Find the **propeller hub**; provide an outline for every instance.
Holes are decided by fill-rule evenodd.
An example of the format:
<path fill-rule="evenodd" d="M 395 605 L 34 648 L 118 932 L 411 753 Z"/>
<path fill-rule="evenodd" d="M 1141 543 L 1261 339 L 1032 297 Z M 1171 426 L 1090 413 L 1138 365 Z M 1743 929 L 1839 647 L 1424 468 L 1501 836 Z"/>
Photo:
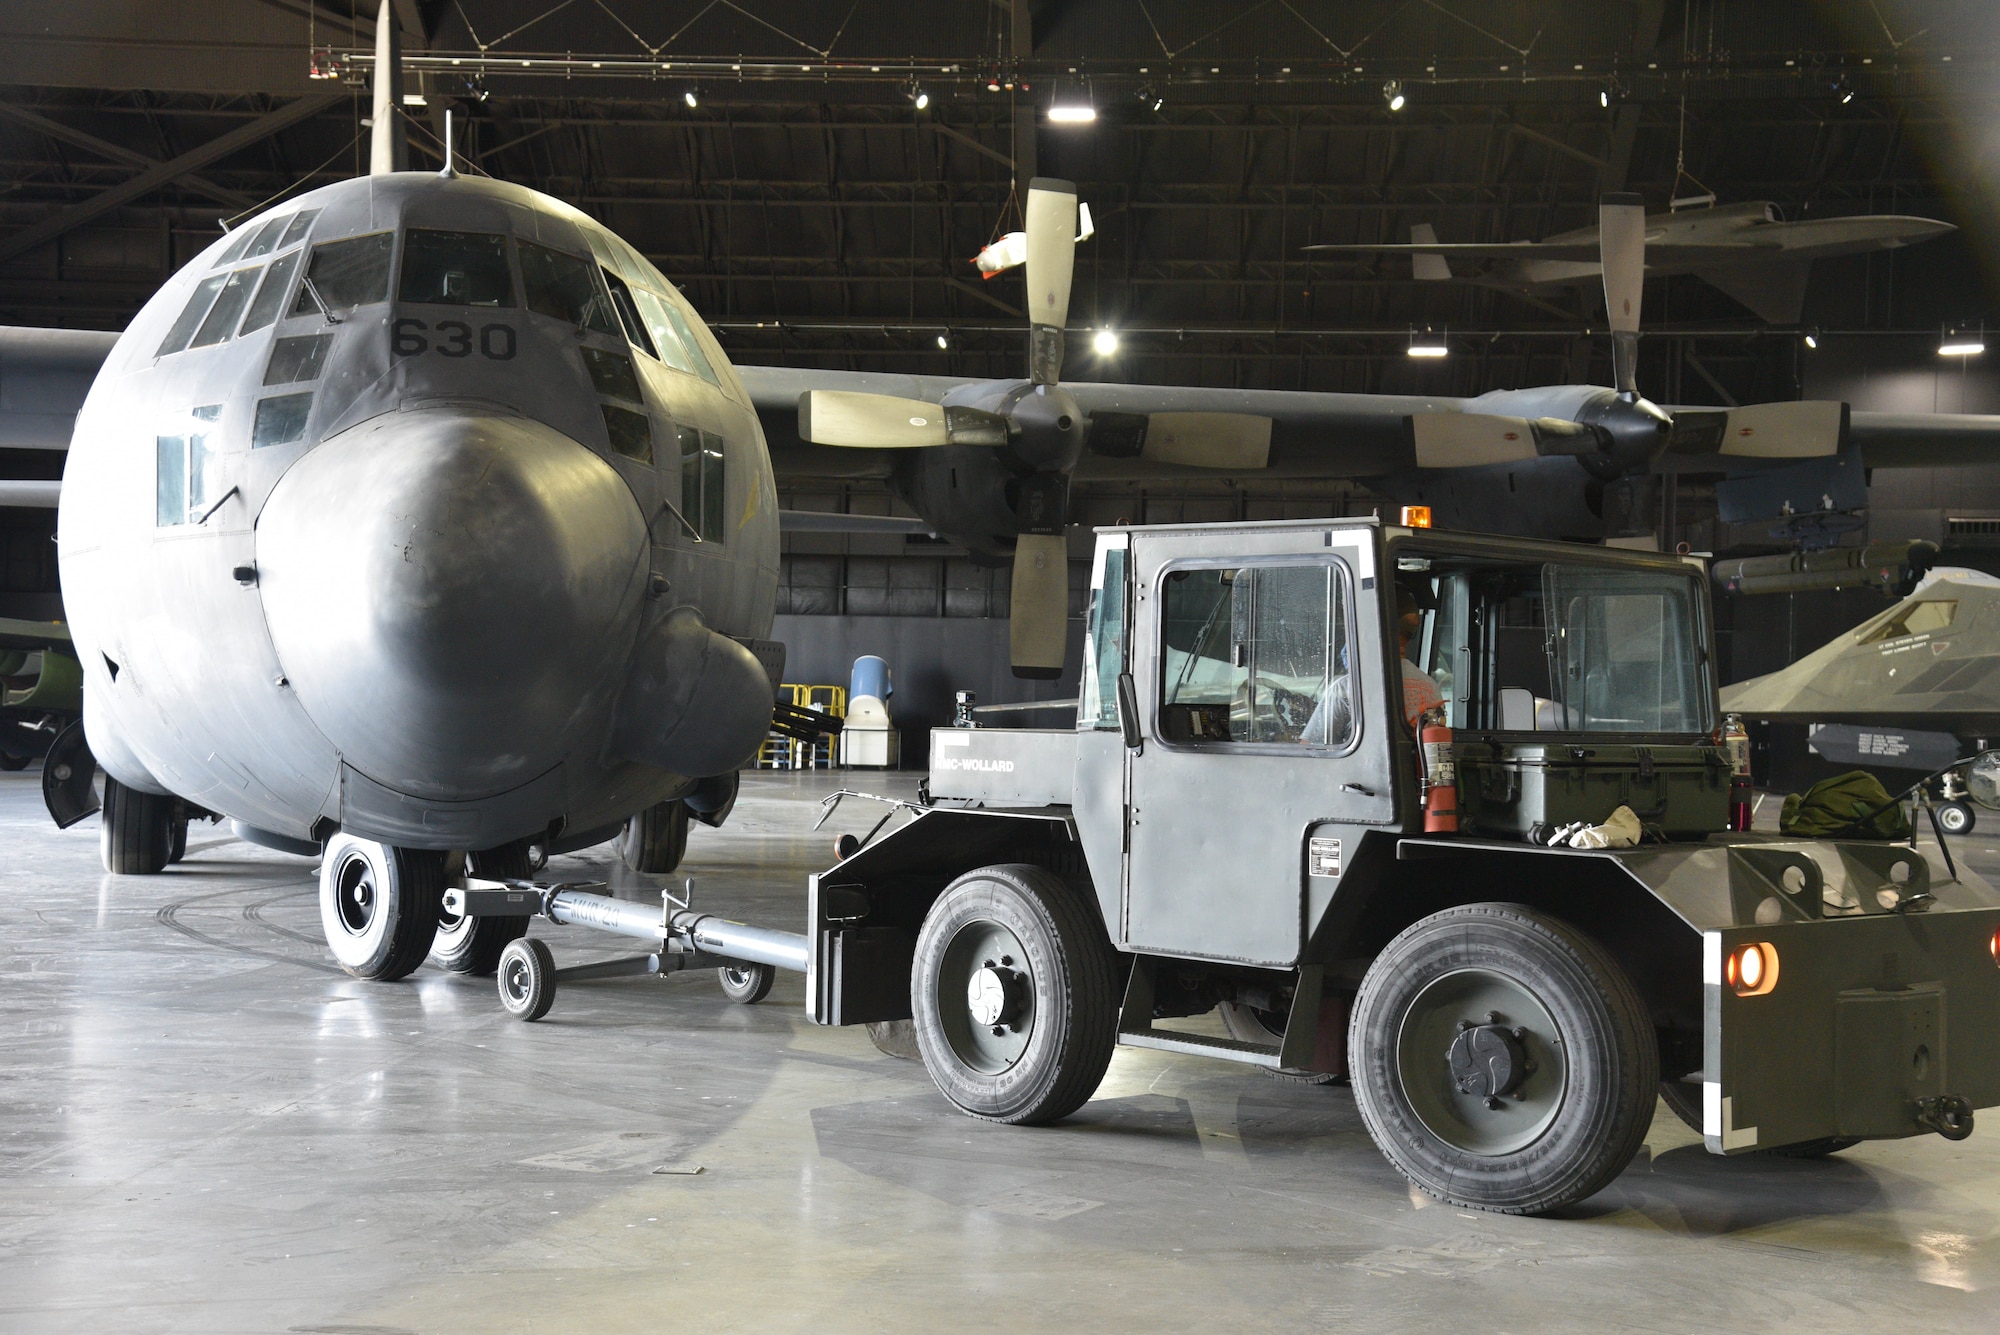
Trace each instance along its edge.
<path fill-rule="evenodd" d="M 1600 454 L 1579 457 L 1592 472 L 1607 479 L 1647 470 L 1669 444 L 1672 422 L 1670 414 L 1642 397 L 1621 394 L 1607 395 L 1578 414 L 1577 420 L 1596 428 L 1603 443 Z"/>
<path fill-rule="evenodd" d="M 1025 466 L 1037 472 L 1070 472 L 1082 454 L 1086 417 L 1072 396 L 1058 385 L 1022 385 L 1008 396 L 1000 411 L 1011 419 L 1010 442 L 1014 453 Z"/>

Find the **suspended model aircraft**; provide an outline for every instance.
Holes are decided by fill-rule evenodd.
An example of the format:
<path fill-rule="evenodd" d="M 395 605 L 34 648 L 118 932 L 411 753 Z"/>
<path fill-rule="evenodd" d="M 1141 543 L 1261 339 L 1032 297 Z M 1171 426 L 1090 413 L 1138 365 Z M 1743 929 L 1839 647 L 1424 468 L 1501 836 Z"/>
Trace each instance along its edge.
<path fill-rule="evenodd" d="M 1783 221 L 1775 203 L 1755 201 L 1650 214 L 1645 217 L 1646 271 L 1650 276 L 1692 273 L 1716 287 L 1769 323 L 1797 323 L 1814 259 L 1903 247 L 1957 230 L 1951 223 L 1905 215 L 1864 215 Z M 1305 248 L 1324 257 L 1390 254 L 1411 257 L 1413 278 L 1420 281 L 1460 281 L 1526 295 L 1599 281 L 1602 273 L 1598 228 L 1581 228 L 1535 242 L 1483 243 L 1439 243 L 1430 223 L 1413 226 L 1410 243 L 1321 244 Z"/>

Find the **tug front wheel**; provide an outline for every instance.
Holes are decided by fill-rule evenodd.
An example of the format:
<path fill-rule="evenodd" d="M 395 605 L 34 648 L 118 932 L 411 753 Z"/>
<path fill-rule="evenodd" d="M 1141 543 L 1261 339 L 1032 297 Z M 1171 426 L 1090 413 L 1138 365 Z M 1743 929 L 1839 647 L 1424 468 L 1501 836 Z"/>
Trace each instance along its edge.
<path fill-rule="evenodd" d="M 967 1114 L 997 1122 L 1035 1124 L 1058 1120 L 1087 1102 L 1102 1079 L 1115 1047 L 1118 999 L 1113 977 L 1114 953 L 1099 922 L 1079 895 L 1054 873 L 1032 865 L 999 865 L 968 872 L 945 890 L 928 913 L 917 940 L 911 986 L 916 1041 L 926 1069 L 944 1096 Z"/>
<path fill-rule="evenodd" d="M 1641 998 L 1615 962 L 1591 939 L 1566 924 L 1523 905 L 1487 903 L 1449 909 L 1421 920 L 1396 937 L 1371 965 L 1355 1002 L 1349 1046 L 1357 1105 L 1378 1148 L 1417 1186 L 1434 1197 L 1473 1208 L 1519 1214 L 1540 1214 L 1592 1195 L 1625 1170 L 1650 1126 L 1659 1079 L 1657 1040 Z"/>
<path fill-rule="evenodd" d="M 443 904 L 445 853 L 398 848 L 338 832 L 328 841 L 319 870 L 322 926 L 329 947 L 343 971 L 363 979 L 389 981 L 405 977 L 422 964 L 437 933 Z"/>

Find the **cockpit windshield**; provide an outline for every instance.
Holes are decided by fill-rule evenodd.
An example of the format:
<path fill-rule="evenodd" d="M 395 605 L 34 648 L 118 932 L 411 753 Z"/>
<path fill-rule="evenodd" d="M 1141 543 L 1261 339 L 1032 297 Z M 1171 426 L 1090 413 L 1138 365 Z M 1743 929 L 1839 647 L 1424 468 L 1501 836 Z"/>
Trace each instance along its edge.
<path fill-rule="evenodd" d="M 401 302 L 486 307 L 510 307 L 516 305 L 506 253 L 506 237 L 499 235 L 411 228 L 406 234 L 399 294 Z"/>

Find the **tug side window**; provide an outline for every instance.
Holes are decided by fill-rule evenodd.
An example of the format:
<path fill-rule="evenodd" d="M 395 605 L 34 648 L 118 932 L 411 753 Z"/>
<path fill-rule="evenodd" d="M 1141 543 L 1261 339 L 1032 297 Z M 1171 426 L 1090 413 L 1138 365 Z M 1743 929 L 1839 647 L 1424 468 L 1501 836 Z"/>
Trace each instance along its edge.
<path fill-rule="evenodd" d="M 1289 746 L 1342 747 L 1352 738 L 1354 723 L 1348 653 L 1350 639 L 1346 591 L 1341 567 L 1323 562 L 1231 568 L 1196 568 L 1169 571 L 1162 582 L 1161 735 L 1168 742 L 1275 744 Z"/>
<path fill-rule="evenodd" d="M 1101 549 L 1100 566 L 1095 572 L 1090 592 L 1079 716 L 1079 726 L 1099 730 L 1118 731 L 1122 726 L 1117 703 L 1117 679 L 1125 669 L 1126 605 L 1126 547 L 1106 546 Z"/>

